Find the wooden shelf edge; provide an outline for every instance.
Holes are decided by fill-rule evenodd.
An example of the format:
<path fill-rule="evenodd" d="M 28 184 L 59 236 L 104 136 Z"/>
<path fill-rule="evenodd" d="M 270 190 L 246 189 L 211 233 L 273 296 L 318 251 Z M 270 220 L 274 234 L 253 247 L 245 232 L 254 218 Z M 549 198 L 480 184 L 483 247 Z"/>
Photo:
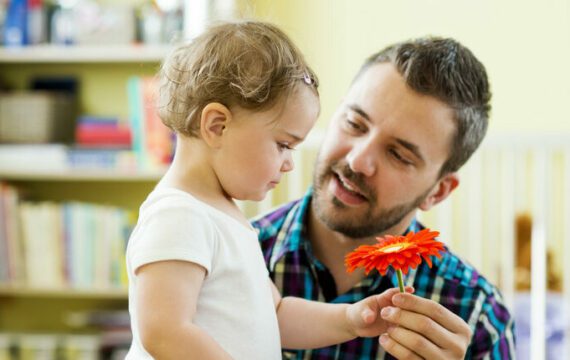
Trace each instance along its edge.
<path fill-rule="evenodd" d="M 147 182 L 158 181 L 166 170 L 131 171 L 109 170 L 65 170 L 45 171 L 39 170 L 35 171 L 29 170 L 16 170 L 0 169 L 0 180 L 41 181 L 93 181 L 102 182 L 106 181 L 113 182 Z"/>
<path fill-rule="evenodd" d="M 71 46 L 44 44 L 46 45 L 40 45 L 17 47 L 0 47 L 0 63 L 129 63 L 160 62 L 169 52 L 173 47 L 169 45 L 69 45 Z"/>
<path fill-rule="evenodd" d="M 0 297 L 30 297 L 53 298 L 78 298 L 101 299 L 109 299 L 124 300 L 128 299 L 128 292 L 126 288 L 100 289 L 84 289 L 62 288 L 34 288 L 25 286 L 13 285 L 4 285 L 0 285 Z"/>

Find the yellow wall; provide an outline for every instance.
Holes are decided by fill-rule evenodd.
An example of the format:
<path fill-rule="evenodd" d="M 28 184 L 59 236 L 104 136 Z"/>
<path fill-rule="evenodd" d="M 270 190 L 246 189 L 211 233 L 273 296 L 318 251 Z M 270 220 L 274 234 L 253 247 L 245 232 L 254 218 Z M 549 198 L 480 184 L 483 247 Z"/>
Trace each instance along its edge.
<path fill-rule="evenodd" d="M 522 0 L 400 0 L 396 1 L 362 0 L 247 0 L 246 14 L 277 23 L 288 33 L 304 52 L 320 78 L 323 109 L 320 124 L 328 121 L 358 68 L 365 57 L 392 42 L 425 35 L 452 36 L 469 47 L 487 67 L 494 96 L 490 132 L 531 131 L 570 131 L 570 111 L 567 105 L 570 96 L 570 2 L 563 0 L 528 1 Z"/>

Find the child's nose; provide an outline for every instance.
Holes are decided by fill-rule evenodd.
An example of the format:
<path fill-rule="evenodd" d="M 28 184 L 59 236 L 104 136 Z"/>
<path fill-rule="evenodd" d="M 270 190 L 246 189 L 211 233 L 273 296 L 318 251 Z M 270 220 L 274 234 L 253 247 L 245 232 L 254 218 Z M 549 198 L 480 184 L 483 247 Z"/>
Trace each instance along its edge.
<path fill-rule="evenodd" d="M 294 169 L 294 162 L 292 156 L 291 151 L 287 151 L 287 153 L 282 165 L 281 170 L 281 172 L 288 172 Z"/>

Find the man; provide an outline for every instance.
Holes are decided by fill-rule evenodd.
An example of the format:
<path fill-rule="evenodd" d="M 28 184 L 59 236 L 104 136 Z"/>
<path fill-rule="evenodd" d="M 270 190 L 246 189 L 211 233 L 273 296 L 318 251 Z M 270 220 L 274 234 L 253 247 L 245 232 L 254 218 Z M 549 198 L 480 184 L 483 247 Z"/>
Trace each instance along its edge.
<path fill-rule="evenodd" d="M 347 274 L 344 265 L 344 256 L 359 245 L 376 243 L 375 237 L 420 231 L 423 227 L 415 218 L 417 209 L 425 211 L 444 200 L 460 184 L 457 172 L 478 147 L 486 132 L 491 98 L 486 72 L 483 66 L 468 49 L 452 39 L 424 38 L 391 46 L 370 57 L 356 76 L 343 102 L 331 121 L 316 163 L 313 186 L 304 197 L 254 221 L 254 226 L 260 231 L 260 241 L 271 276 L 284 296 L 296 296 L 327 302 L 354 302 L 398 285 L 393 269 L 382 277 L 375 271 L 366 276 L 362 270 Z M 284 358 L 307 359 L 454 359 L 472 358 L 509 359 L 514 357 L 514 324 L 498 290 L 469 265 L 449 251 L 440 259 L 435 259 L 431 270 L 425 262 L 405 276 L 405 282 L 415 288 L 415 295 L 399 294 L 392 298 L 393 305 L 383 309 L 380 315 L 393 325 L 379 339 L 359 338 L 337 346 L 303 351 L 284 351 Z"/>

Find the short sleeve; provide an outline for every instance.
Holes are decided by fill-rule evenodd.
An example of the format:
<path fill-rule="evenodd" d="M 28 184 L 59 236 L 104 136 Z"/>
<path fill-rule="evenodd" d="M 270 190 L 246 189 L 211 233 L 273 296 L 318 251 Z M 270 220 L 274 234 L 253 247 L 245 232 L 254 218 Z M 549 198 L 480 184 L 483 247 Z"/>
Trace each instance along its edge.
<path fill-rule="evenodd" d="M 177 260 L 193 262 L 205 268 L 208 273 L 211 271 L 213 255 L 216 247 L 216 239 L 211 220 L 206 211 L 201 210 L 195 203 L 178 199 L 173 200 L 163 199 L 150 206 L 140 215 L 140 219 L 129 241 L 129 261 L 134 272 L 143 265 L 158 261 Z"/>

